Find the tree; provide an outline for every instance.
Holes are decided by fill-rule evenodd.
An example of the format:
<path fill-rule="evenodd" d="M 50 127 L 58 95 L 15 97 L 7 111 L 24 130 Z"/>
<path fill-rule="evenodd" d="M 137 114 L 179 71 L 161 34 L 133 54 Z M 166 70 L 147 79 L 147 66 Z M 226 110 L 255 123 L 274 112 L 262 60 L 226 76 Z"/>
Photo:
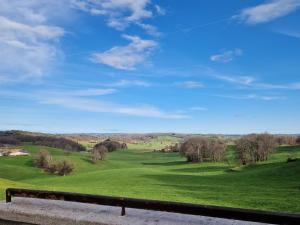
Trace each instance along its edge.
<path fill-rule="evenodd" d="M 274 151 L 276 144 L 274 136 L 266 133 L 262 134 L 253 134 L 245 136 L 239 139 L 236 144 L 236 158 L 244 165 L 251 163 L 255 163 L 260 161 L 264 161 L 268 160 L 269 155 Z"/>
<path fill-rule="evenodd" d="M 127 147 L 126 143 L 122 143 L 108 139 L 106 139 L 106 140 L 95 145 L 95 147 L 97 147 L 101 146 L 101 145 L 106 147 L 109 153 L 110 152 L 115 151 L 121 149 L 126 149 Z"/>
<path fill-rule="evenodd" d="M 106 155 L 108 151 L 106 147 L 103 145 L 98 145 L 94 147 L 91 152 L 91 159 L 92 163 L 96 164 L 98 160 L 104 160 Z"/>
<path fill-rule="evenodd" d="M 299 145 L 300 145 L 300 137 L 299 135 L 296 139 L 296 144 Z"/>
<path fill-rule="evenodd" d="M 41 168 L 46 169 L 49 167 L 52 162 L 52 157 L 47 150 L 43 150 L 38 152 L 34 159 L 34 163 L 37 167 Z"/>
<path fill-rule="evenodd" d="M 224 158 L 225 150 L 225 146 L 224 142 L 219 139 L 215 139 L 206 137 L 200 137 L 193 137 L 186 140 L 180 147 L 180 154 L 186 157 L 188 162 L 194 162 L 213 161 L 220 161 Z"/>
<path fill-rule="evenodd" d="M 55 166 L 58 174 L 62 176 L 64 176 L 70 174 L 74 169 L 74 167 L 73 163 L 70 162 L 66 160 L 62 160 L 62 161 L 57 162 Z"/>

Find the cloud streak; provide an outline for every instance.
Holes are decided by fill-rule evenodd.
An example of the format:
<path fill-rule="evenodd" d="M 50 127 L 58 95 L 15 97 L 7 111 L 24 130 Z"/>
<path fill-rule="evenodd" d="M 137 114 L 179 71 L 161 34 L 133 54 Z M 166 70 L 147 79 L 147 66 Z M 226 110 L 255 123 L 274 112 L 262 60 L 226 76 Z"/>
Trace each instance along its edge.
<path fill-rule="evenodd" d="M 220 54 L 216 54 L 211 56 L 210 59 L 211 61 L 216 62 L 227 63 L 233 60 L 235 57 L 240 56 L 244 53 L 243 52 L 242 50 L 237 48 L 237 49 L 226 51 L 225 51 Z"/>
<path fill-rule="evenodd" d="M 88 98 L 92 97 L 110 94 L 114 93 L 116 91 L 113 89 L 88 89 L 84 90 L 62 91 L 44 91 L 24 92 L 0 91 L 0 96 L 12 99 L 24 99 L 34 101 L 40 104 L 54 105 L 66 108 L 92 112 L 97 113 L 111 113 L 130 116 L 144 117 L 149 118 L 172 119 L 184 119 L 189 117 L 182 112 L 174 111 L 176 112 L 163 110 L 151 105 L 146 104 L 132 105 L 128 105 L 120 104 L 113 102 L 109 102 L 98 99 Z"/>
<path fill-rule="evenodd" d="M 254 25 L 262 23 L 266 23 L 285 16 L 299 9 L 300 7 L 300 0 L 272 0 L 256 6 L 243 9 L 240 14 L 233 17 L 234 18 L 239 20 L 245 23 L 250 25 Z"/>

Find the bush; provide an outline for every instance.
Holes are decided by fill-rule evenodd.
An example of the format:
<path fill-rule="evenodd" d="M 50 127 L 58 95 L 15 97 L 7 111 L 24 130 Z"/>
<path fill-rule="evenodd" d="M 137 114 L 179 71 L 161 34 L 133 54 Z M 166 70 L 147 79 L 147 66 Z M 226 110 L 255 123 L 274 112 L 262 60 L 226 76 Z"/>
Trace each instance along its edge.
<path fill-rule="evenodd" d="M 63 176 L 70 174 L 74 169 L 74 164 L 66 160 L 59 161 L 57 162 L 53 161 L 52 157 L 48 151 L 44 150 L 43 150 L 39 152 L 38 152 L 34 159 L 34 164 L 38 167 L 43 169 L 48 172 L 53 174 L 57 174 Z"/>
<path fill-rule="evenodd" d="M 41 150 L 43 151 L 38 152 L 34 159 L 34 163 L 37 167 L 45 169 L 48 169 L 50 165 L 52 162 L 52 157 L 49 153 L 49 152 L 45 150 Z"/>
<path fill-rule="evenodd" d="M 104 160 L 106 155 L 108 151 L 106 147 L 103 145 L 99 145 L 97 146 L 96 146 L 92 149 L 91 154 L 91 159 L 92 163 L 96 164 L 98 160 Z"/>
<path fill-rule="evenodd" d="M 197 162 L 210 161 L 214 161 L 214 162 L 223 160 L 225 152 L 225 146 L 224 142 L 219 139 L 215 139 L 204 137 L 192 137 L 194 138 L 190 138 L 183 143 L 180 147 L 180 154 L 186 157 L 188 162 Z"/>
<path fill-rule="evenodd" d="M 236 157 L 243 165 L 255 163 L 260 161 L 264 161 L 268 160 L 269 155 L 274 151 L 276 144 L 274 136 L 266 133 L 262 134 L 253 134 L 245 136 L 239 139 L 236 144 Z"/>
<path fill-rule="evenodd" d="M 56 172 L 57 170 L 58 175 L 63 176 L 70 174 L 74 169 L 74 167 L 73 163 L 70 162 L 66 160 L 62 160 L 62 161 L 57 162 L 55 166 Z"/>

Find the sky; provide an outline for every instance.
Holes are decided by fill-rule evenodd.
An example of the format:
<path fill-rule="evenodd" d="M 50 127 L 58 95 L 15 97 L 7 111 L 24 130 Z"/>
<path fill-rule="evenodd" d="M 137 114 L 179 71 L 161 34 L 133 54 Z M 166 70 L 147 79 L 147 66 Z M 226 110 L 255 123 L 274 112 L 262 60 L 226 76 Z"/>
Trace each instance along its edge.
<path fill-rule="evenodd" d="M 214 0 L 206 1 L 190 0 L 184 1 L 160 0 L 0 0 L 0 130 L 8 130 L 12 129 L 56 133 L 116 133 L 125 132 L 134 133 L 161 132 L 243 134 L 257 132 L 284 133 L 300 133 L 300 0 L 266 0 L 222 1 Z"/>

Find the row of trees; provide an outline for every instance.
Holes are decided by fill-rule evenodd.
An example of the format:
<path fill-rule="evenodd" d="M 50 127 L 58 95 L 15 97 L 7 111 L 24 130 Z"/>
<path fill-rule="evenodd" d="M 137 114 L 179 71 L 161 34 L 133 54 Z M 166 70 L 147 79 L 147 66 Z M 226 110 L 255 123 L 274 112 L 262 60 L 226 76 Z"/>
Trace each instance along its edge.
<path fill-rule="evenodd" d="M 64 176 L 70 174 L 74 169 L 74 164 L 69 161 L 65 160 L 66 159 L 59 161 L 54 161 L 53 158 L 49 152 L 45 150 L 41 150 L 43 151 L 38 152 L 36 156 L 34 158 L 34 163 L 37 167 L 42 169 L 50 173 L 55 174 L 62 176 Z"/>
<path fill-rule="evenodd" d="M 69 151 L 86 151 L 86 148 L 78 143 L 68 139 L 60 137 L 41 135 L 31 135 L 16 131 L 12 131 L 8 132 L 4 132 L 0 133 L 0 144 L 4 144 L 17 145 L 22 143 L 23 142 L 30 142 L 37 145 L 59 148 Z"/>
<path fill-rule="evenodd" d="M 202 137 L 192 137 L 185 141 L 180 147 L 180 154 L 186 157 L 188 162 L 197 162 L 210 161 L 214 162 L 223 160 L 225 152 L 225 145 L 223 141 L 219 139 L 214 138 Z"/>
<path fill-rule="evenodd" d="M 276 146 L 281 145 L 293 145 L 300 144 L 300 137 L 290 136 L 276 136 L 265 133 L 261 134 L 253 134 L 247 135 L 242 137 L 236 141 L 236 158 L 241 164 L 245 165 L 268 160 L 269 156 L 275 151 Z M 216 138 L 212 138 L 199 136 L 197 137 L 193 137 L 186 140 L 180 145 L 180 154 L 186 157 L 188 162 L 199 162 L 208 161 L 213 162 L 222 161 L 225 157 L 225 150 L 226 146 L 223 140 Z"/>

